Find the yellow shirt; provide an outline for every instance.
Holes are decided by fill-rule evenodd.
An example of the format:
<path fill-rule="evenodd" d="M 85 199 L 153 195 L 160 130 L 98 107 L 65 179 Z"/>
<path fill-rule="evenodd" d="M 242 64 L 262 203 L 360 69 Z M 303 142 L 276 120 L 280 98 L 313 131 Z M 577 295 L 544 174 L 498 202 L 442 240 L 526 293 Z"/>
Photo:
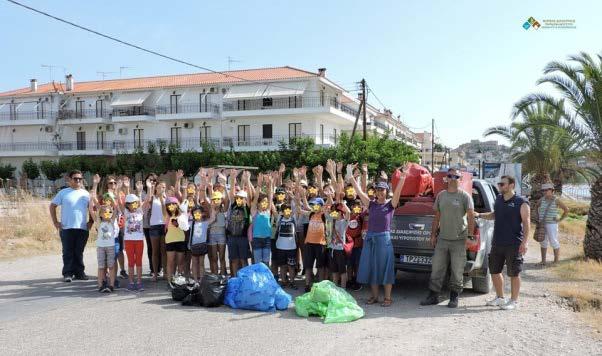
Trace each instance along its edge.
<path fill-rule="evenodd" d="M 167 233 L 165 237 L 165 242 L 167 243 L 180 242 L 184 242 L 185 240 L 185 235 L 183 230 L 178 227 L 174 226 L 172 222 L 176 222 L 177 224 L 177 218 L 175 217 L 171 217 L 170 220 L 169 225 L 168 223 Z"/>

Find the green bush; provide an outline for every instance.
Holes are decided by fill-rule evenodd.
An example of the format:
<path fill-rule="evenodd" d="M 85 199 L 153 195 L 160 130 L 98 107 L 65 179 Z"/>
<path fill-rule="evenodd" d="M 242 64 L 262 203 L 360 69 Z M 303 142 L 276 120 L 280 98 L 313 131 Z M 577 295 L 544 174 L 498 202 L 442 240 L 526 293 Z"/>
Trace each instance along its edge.
<path fill-rule="evenodd" d="M 10 164 L 0 164 L 0 178 L 3 179 L 13 179 L 14 177 L 14 173 L 16 169 L 16 167 L 15 167 Z"/>
<path fill-rule="evenodd" d="M 40 169 L 42 173 L 46 176 L 46 178 L 52 181 L 56 181 L 57 179 L 61 178 L 63 172 L 58 162 L 56 161 L 48 160 L 44 160 L 39 163 Z"/>
<path fill-rule="evenodd" d="M 22 169 L 25 174 L 26 174 L 28 179 L 34 180 L 40 176 L 40 171 L 38 166 L 35 162 L 34 163 L 32 158 L 28 158 L 30 159 L 24 161 L 22 165 Z"/>

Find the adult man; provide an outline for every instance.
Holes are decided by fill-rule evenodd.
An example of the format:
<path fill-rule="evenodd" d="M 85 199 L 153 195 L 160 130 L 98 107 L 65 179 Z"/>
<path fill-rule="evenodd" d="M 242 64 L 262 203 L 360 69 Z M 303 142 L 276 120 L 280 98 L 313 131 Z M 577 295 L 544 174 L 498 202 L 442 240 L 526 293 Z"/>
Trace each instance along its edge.
<path fill-rule="evenodd" d="M 440 303 L 439 296 L 450 265 L 451 270 L 450 281 L 450 296 L 448 307 L 453 308 L 458 308 L 458 298 L 463 289 L 463 275 L 466 262 L 466 249 L 465 245 L 467 237 L 473 238 L 474 224 L 474 205 L 471 195 L 458 187 L 461 177 L 456 169 L 450 168 L 447 175 L 447 189 L 437 195 L 434 206 L 435 216 L 433 223 L 431 237 L 431 244 L 435 249 L 432 261 L 432 269 L 429 286 L 430 291 L 428 296 L 419 304 L 424 305 L 433 305 Z"/>
<path fill-rule="evenodd" d="M 52 221 L 54 225 L 59 232 L 62 245 L 62 251 L 63 265 L 62 274 L 65 282 L 71 282 L 73 279 L 84 280 L 88 279 L 84 271 L 83 253 L 89 234 L 89 228 L 94 221 L 87 221 L 88 211 L 88 206 L 90 197 L 88 192 L 83 188 L 83 177 L 82 172 L 75 170 L 69 173 L 69 187 L 61 190 L 57 194 L 52 200 L 49 208 Z M 61 219 L 59 223 L 56 212 L 57 206 L 61 206 Z"/>
<path fill-rule="evenodd" d="M 527 240 L 530 228 L 530 208 L 527 200 L 515 194 L 515 178 L 510 176 L 502 176 L 498 186 L 500 193 L 496 200 L 493 213 L 476 214 L 484 219 L 495 220 L 492 247 L 489 257 L 489 267 L 492 275 L 492 279 L 496 292 L 496 298 L 487 302 L 487 306 L 497 306 L 505 310 L 512 310 L 516 308 L 521 282 L 519 274 L 522 270 L 523 256 L 527 250 Z M 504 297 L 504 282 L 501 272 L 505 263 L 507 267 L 507 274 L 511 280 L 511 299 L 507 302 Z"/>

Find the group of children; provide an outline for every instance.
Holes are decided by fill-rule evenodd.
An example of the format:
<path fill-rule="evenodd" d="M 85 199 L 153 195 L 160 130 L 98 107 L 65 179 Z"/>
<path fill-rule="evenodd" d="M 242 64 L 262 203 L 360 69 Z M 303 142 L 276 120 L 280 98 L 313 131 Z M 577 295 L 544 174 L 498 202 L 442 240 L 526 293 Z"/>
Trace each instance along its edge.
<path fill-rule="evenodd" d="M 257 174 L 254 184 L 249 171 L 200 168 L 193 182 L 188 182 L 181 170 L 175 173 L 175 185 L 171 186 L 154 174 L 149 174 L 144 181 L 138 181 L 130 192 L 130 178 L 108 176 L 105 182 L 116 183 L 117 187 L 106 187 L 102 194 L 98 195 L 99 175 L 94 176 L 89 209 L 97 228 L 98 286 L 100 292 L 112 292 L 115 287 L 117 271 L 115 261 L 120 249 L 120 231 L 123 236 L 129 271 L 128 291 L 142 291 L 142 257 L 146 238 L 153 282 L 162 276 L 170 283 L 173 277 L 179 274 L 198 283 L 204 276 L 207 255 L 211 273 L 236 275 L 237 271 L 250 263 L 263 263 L 269 266 L 282 286 L 296 289 L 295 280 L 299 273 L 305 274 L 305 290 L 309 291 L 313 283 L 319 280 L 330 279 L 343 288 L 358 290 L 362 287 L 356 280 L 364 235 L 367 230 L 368 211 L 356 193 L 359 189 L 374 198 L 374 186 L 368 186 L 367 166 L 347 165 L 329 160 L 325 167 L 317 166 L 312 169 L 313 182 L 308 181 L 307 167 L 293 168 L 285 180 L 286 167 L 282 164 L 277 171 Z M 328 175 L 328 179 L 323 179 L 324 170 Z M 228 250 L 228 266 L 226 260 L 226 246 Z"/>

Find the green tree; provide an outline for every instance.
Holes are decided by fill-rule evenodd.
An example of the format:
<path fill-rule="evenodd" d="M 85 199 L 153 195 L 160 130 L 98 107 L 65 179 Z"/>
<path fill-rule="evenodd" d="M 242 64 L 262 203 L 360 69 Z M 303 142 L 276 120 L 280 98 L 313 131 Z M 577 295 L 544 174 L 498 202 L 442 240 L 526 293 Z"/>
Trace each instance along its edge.
<path fill-rule="evenodd" d="M 9 179 L 13 179 L 14 177 L 14 173 L 16 169 L 16 167 L 15 167 L 10 164 L 4 164 L 0 165 L 0 179 L 8 180 Z"/>
<path fill-rule="evenodd" d="M 545 103 L 554 107 L 559 111 L 563 113 L 560 126 L 570 134 L 580 140 L 581 149 L 587 152 L 588 159 L 592 162 L 591 172 L 595 179 L 591 187 L 591 203 L 589 211 L 584 242 L 584 256 L 602 261 L 602 173 L 602 118 L 602 54 L 593 57 L 586 53 L 582 53 L 568 57 L 568 63 L 554 61 L 549 63 L 544 70 L 544 75 L 537 84 L 551 84 L 562 98 L 550 94 L 538 93 L 528 95 L 519 101 L 515 107 L 515 114 L 535 103 Z"/>
<path fill-rule="evenodd" d="M 41 171 L 47 179 L 53 182 L 60 178 L 64 172 L 62 171 L 60 166 L 57 161 L 49 160 L 44 160 L 39 163 Z"/>
<path fill-rule="evenodd" d="M 30 159 L 24 161 L 22 165 L 22 171 L 26 174 L 28 185 L 29 185 L 30 180 L 34 180 L 38 178 L 40 175 L 40 171 L 38 166 L 35 162 L 34 163 L 32 158 L 28 158 Z"/>

